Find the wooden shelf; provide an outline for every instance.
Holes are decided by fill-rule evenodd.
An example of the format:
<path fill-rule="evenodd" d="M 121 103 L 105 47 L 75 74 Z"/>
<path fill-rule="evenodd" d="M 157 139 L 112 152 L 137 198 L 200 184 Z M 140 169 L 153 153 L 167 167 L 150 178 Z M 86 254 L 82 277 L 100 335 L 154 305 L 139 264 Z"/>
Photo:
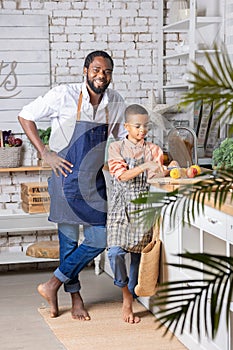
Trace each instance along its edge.
<path fill-rule="evenodd" d="M 7 172 L 19 172 L 36 171 L 49 171 L 52 169 L 49 167 L 33 166 L 21 166 L 23 167 L 9 168 L 0 168 L 0 173 Z"/>

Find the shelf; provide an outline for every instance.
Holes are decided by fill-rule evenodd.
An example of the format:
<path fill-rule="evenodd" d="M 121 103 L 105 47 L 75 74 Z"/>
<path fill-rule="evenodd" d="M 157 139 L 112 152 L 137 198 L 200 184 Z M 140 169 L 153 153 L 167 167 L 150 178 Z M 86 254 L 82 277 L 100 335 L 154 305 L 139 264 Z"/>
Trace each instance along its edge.
<path fill-rule="evenodd" d="M 189 51 L 185 52 L 178 52 L 174 54 L 166 56 L 163 56 L 163 60 L 165 60 L 177 58 L 185 56 L 189 56 Z"/>
<path fill-rule="evenodd" d="M 21 166 L 23 167 L 9 168 L 0 168 L 0 173 L 7 172 L 19 172 L 36 171 L 49 171 L 52 169 L 49 167 L 33 166 Z"/>
<path fill-rule="evenodd" d="M 184 33 L 189 31 L 190 20 L 188 17 L 187 19 L 180 21 L 164 26 L 163 25 L 163 29 L 164 33 L 168 33 L 179 32 L 181 33 L 184 32 Z M 196 18 L 196 27 L 198 28 L 209 25 L 214 24 L 220 23 L 222 22 L 222 18 L 220 17 L 206 17 L 202 16 Z"/>
<path fill-rule="evenodd" d="M 176 58 L 187 57 L 187 59 L 189 55 L 189 51 L 184 51 L 186 52 L 177 52 L 171 55 L 163 56 L 163 60 L 176 59 Z M 216 50 L 212 49 L 199 49 L 195 50 L 195 55 L 205 55 L 206 53 L 211 54 L 217 53 L 216 52 Z M 218 52 L 220 52 L 219 50 Z"/>
<path fill-rule="evenodd" d="M 167 85 L 163 86 L 164 91 L 165 90 L 169 90 L 174 89 L 184 90 L 188 89 L 189 85 L 187 84 L 173 84 L 171 85 Z"/>
<path fill-rule="evenodd" d="M 44 230 L 52 230 L 57 229 L 57 224 L 49 221 L 48 219 L 49 213 L 41 213 L 33 214 L 25 213 L 22 209 L 15 210 L 0 210 L 0 233 L 11 232 L 37 231 Z"/>
<path fill-rule="evenodd" d="M 13 264 L 32 263 L 50 262 L 54 261 L 55 262 L 59 261 L 59 259 L 43 258 L 39 258 L 28 256 L 24 253 L 26 252 L 5 252 L 1 251 L 0 254 L 0 265 Z"/>
<path fill-rule="evenodd" d="M 189 19 L 185 19 L 174 23 L 163 26 L 163 28 L 162 28 L 165 33 L 174 32 L 176 31 L 181 32 L 187 32 L 189 29 Z"/>
<path fill-rule="evenodd" d="M 206 54 L 204 53 L 213 54 L 217 52 L 221 52 L 222 51 L 211 49 L 198 49 L 195 51 L 195 54 L 204 55 Z"/>
<path fill-rule="evenodd" d="M 207 25 L 216 24 L 222 23 L 222 17 L 208 17 L 202 16 L 204 17 L 197 17 L 197 28 L 199 28 Z"/>

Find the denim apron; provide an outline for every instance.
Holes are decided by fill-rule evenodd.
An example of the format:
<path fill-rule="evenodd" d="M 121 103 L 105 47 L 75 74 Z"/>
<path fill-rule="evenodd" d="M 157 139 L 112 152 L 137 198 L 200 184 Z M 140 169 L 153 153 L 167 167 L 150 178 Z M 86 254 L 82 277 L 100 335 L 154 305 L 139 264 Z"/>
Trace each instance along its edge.
<path fill-rule="evenodd" d="M 72 173 L 67 173 L 67 177 L 61 174 L 58 178 L 53 172 L 49 180 L 50 206 L 50 211 L 49 220 L 58 223 L 81 224 L 86 225 L 97 226 L 106 224 L 107 201 L 105 180 L 102 170 L 104 164 L 105 150 L 108 133 L 108 111 L 105 107 L 106 117 L 106 123 L 104 124 L 80 120 L 82 97 L 82 92 L 79 97 L 77 113 L 77 119 L 73 135 L 69 144 L 66 148 L 57 154 L 73 164 Z"/>

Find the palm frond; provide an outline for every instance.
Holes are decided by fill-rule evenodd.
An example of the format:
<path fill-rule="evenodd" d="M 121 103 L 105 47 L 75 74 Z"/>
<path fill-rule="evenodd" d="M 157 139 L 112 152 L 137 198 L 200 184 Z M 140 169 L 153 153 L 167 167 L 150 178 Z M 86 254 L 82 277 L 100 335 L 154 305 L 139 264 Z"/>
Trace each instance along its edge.
<path fill-rule="evenodd" d="M 232 275 L 233 277 L 233 258 L 220 255 L 212 255 L 204 253 L 191 253 L 187 252 L 176 255 L 183 259 L 188 259 L 192 261 L 190 265 L 182 262 L 177 264 L 168 264 L 174 267 L 196 270 L 201 273 L 201 278 L 167 282 L 160 285 L 155 303 L 161 309 L 157 312 L 156 321 L 160 323 L 158 327 L 160 328 L 164 325 L 169 325 L 173 332 L 173 336 L 178 327 L 181 334 L 183 333 L 185 324 L 188 322 L 190 326 L 190 332 L 194 332 L 194 325 L 196 325 L 196 332 L 200 338 L 203 332 L 200 328 L 202 318 L 205 325 L 205 332 L 208 337 L 215 338 L 217 333 L 222 312 L 225 311 L 227 319 L 230 311 L 228 302 L 226 305 L 223 300 L 231 300 L 233 284 Z M 192 262 L 201 262 L 203 267 L 195 267 Z M 167 329 L 164 334 L 167 333 Z"/>
<path fill-rule="evenodd" d="M 232 100 L 233 94 L 233 66 L 230 57 L 223 43 L 219 48 L 215 43 L 214 48 L 214 54 L 206 52 L 205 56 L 209 66 L 208 72 L 206 66 L 202 66 L 197 62 L 193 61 L 194 70 L 189 72 L 190 77 L 189 82 L 191 86 L 189 90 L 182 96 L 180 104 L 185 106 L 196 101 L 203 101 L 204 104 L 213 105 L 213 114 L 219 113 L 214 122 L 221 121 L 229 124 L 232 120 L 233 106 Z"/>
<path fill-rule="evenodd" d="M 184 223 L 185 216 L 189 224 L 195 217 L 196 213 L 199 214 L 204 212 L 204 204 L 212 197 L 216 208 L 220 209 L 228 199 L 233 200 L 233 191 L 229 192 L 233 187 L 233 172 L 232 168 L 227 170 L 215 170 L 208 179 L 198 181 L 194 184 L 182 186 L 180 188 L 170 192 L 149 192 L 141 194 L 137 199 L 133 200 L 133 203 L 138 204 L 140 208 L 131 214 L 133 217 L 137 215 L 134 220 L 144 221 L 145 225 L 151 225 L 152 226 L 161 215 L 161 212 L 164 216 L 169 210 L 170 226 L 174 225 L 176 217 L 177 211 L 181 209 L 182 213 L 183 223 Z M 211 175 L 207 172 L 201 175 Z M 145 205 L 141 209 L 140 207 L 141 204 Z"/>

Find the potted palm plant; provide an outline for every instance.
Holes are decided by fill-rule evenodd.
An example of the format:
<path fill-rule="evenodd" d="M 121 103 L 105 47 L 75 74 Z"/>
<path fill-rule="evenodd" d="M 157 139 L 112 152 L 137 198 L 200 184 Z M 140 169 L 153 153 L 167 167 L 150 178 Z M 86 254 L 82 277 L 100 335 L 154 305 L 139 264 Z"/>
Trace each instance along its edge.
<path fill-rule="evenodd" d="M 185 268 L 208 274 L 206 281 L 192 280 L 193 289 L 188 288 L 185 280 L 168 282 L 161 284 L 156 299 L 156 305 L 161 308 L 157 313 L 157 319 L 160 323 L 160 327 L 166 324 L 174 331 L 179 327 L 182 335 L 186 321 L 191 325 L 196 322 L 198 335 L 201 336 L 200 321 L 200 314 L 204 317 L 206 334 L 211 338 L 215 338 L 218 329 L 221 314 L 226 310 L 226 322 L 228 322 L 233 285 L 233 257 L 218 255 L 212 255 L 204 253 L 188 253 L 176 254 L 186 259 Z M 169 209 L 171 224 L 172 225 L 179 207 L 182 208 L 183 213 L 188 213 L 188 220 L 195 219 L 195 207 L 199 212 L 204 210 L 204 201 L 214 195 L 215 206 L 220 209 L 228 197 L 233 201 L 233 167 L 230 165 L 213 171 L 213 177 L 209 180 L 203 180 L 191 185 L 185 185 L 171 192 L 157 192 L 142 194 L 134 203 L 144 203 L 156 204 L 156 206 L 149 206 L 138 211 L 140 216 L 148 226 L 152 224 Z M 199 66 L 197 62 L 193 62 L 195 69 L 189 73 L 191 87 L 182 98 L 181 104 L 186 105 L 200 100 L 206 103 L 213 104 L 213 111 L 219 111 L 217 120 L 231 125 L 233 113 L 233 67 L 228 53 L 223 45 L 220 49 L 215 45 L 215 54 L 205 54 L 210 67 L 208 73 L 203 66 Z M 211 295 L 210 307 L 207 311 L 206 304 L 207 298 Z M 177 267 L 184 268 L 184 264 L 168 264 Z M 194 262 L 201 262 L 201 267 L 195 267 Z M 229 147 L 224 151 L 229 153 Z M 192 325 L 189 332 L 193 332 Z M 210 312 L 210 325 L 208 318 Z"/>

